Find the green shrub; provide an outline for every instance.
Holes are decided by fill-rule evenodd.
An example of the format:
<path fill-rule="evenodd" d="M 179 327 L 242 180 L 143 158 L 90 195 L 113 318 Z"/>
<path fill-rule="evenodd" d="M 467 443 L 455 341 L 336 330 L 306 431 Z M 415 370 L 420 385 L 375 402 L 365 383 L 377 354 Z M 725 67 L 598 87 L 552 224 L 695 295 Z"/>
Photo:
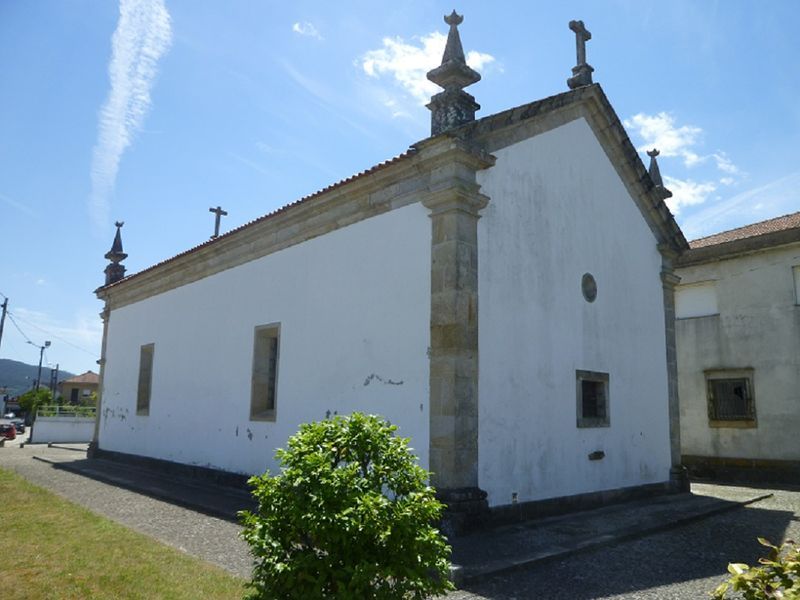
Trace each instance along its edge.
<path fill-rule="evenodd" d="M 279 476 L 266 474 L 249 479 L 259 508 L 255 514 L 245 510 L 240 515 L 244 525 L 243 538 L 249 543 L 254 559 L 251 599 L 292 598 L 307 600 L 319 598 L 356 599 L 421 599 L 453 589 L 448 577 L 450 548 L 434 525 L 443 508 L 426 482 L 429 474 L 417 465 L 407 440 L 394 435 L 396 428 L 378 417 L 356 413 L 305 425 L 288 441 L 288 449 L 275 453 L 282 467 Z"/>
<path fill-rule="evenodd" d="M 52 393 L 48 388 L 40 387 L 39 390 L 31 390 L 19 396 L 18 401 L 20 408 L 28 414 L 33 415 L 36 411 L 37 407 L 44 404 L 49 404 L 52 400 Z"/>
<path fill-rule="evenodd" d="M 764 538 L 758 538 L 758 542 L 770 549 L 768 557 L 759 559 L 760 567 L 753 567 L 740 563 L 730 563 L 728 569 L 732 576 L 728 581 L 720 585 L 711 596 L 718 600 L 728 598 L 728 591 L 740 592 L 742 598 L 749 600 L 775 599 L 796 600 L 800 599 L 800 548 L 791 541 L 785 542 L 779 549 Z"/>

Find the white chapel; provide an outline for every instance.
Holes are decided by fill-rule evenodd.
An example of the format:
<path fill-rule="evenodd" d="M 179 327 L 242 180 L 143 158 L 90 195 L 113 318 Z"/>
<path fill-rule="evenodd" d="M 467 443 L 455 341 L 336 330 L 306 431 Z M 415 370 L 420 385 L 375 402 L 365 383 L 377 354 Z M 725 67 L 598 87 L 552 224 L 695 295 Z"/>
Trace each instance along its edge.
<path fill-rule="evenodd" d="M 646 169 L 586 60 L 585 43 L 591 36 L 580 20 L 569 23 L 577 38 L 578 59 L 565 92 L 477 119 L 478 103 L 463 89 L 481 78 L 466 64 L 458 29 L 463 17 L 454 13 L 444 18 L 450 30 L 442 62 L 427 77 L 444 89 L 430 99 L 432 134 L 400 155 L 142 271 L 125 277 L 120 227 L 107 258 L 106 283 L 95 292 L 105 304 L 98 422 L 92 447 L 95 455 L 216 473 L 253 474 L 277 469 L 273 454 L 303 423 L 358 411 L 386 416 L 410 442 L 444 502 L 455 512 L 511 514 L 674 490 L 685 484 L 680 459 L 674 313 L 674 261 L 688 246 L 664 201 L 671 194 L 663 187 L 654 152 Z"/>

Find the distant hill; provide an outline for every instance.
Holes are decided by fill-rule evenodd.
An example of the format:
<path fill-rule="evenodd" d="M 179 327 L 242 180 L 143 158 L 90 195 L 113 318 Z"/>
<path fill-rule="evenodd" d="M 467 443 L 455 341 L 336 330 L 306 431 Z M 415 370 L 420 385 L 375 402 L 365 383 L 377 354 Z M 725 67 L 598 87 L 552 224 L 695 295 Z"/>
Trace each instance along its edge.
<path fill-rule="evenodd" d="M 37 375 L 38 366 L 8 359 L 0 359 L 0 388 L 7 388 L 5 393 L 12 397 L 17 396 L 32 388 L 36 379 Z M 51 373 L 51 369 L 43 366 L 41 376 L 41 385 L 48 386 L 50 381 Z M 59 371 L 58 376 L 58 382 L 74 376 L 74 374 L 66 371 Z M 3 394 L 2 389 L 0 391 L 0 398 Z"/>

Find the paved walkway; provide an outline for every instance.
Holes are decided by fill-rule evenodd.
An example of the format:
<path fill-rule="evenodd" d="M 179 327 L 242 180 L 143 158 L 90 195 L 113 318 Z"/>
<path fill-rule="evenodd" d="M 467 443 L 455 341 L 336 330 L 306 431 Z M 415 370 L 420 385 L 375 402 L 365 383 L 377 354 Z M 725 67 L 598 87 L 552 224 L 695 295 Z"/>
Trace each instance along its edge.
<path fill-rule="evenodd" d="M 249 577 L 251 562 L 246 544 L 238 538 L 237 511 L 251 506 L 249 495 L 239 490 L 168 477 L 143 469 L 104 460 L 86 460 L 84 445 L 46 447 L 27 444 L 24 448 L 0 448 L 0 467 L 13 470 L 32 482 L 105 516 L 244 577 Z M 747 488 L 694 484 L 693 493 L 645 500 L 500 528 L 453 540 L 454 575 L 460 583 L 473 583 L 526 567 L 571 556 L 577 553 L 666 530 L 764 500 L 770 493 Z"/>

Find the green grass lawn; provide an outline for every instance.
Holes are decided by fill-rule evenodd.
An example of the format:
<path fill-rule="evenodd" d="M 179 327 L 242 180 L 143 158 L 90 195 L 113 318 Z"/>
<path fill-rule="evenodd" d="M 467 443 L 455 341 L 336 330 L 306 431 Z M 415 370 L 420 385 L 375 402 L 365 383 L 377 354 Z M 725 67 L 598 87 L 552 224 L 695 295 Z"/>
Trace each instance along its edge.
<path fill-rule="evenodd" d="M 244 595 L 244 581 L 216 567 L 171 548 L 155 540 L 95 514 L 30 483 L 13 473 L 0 469 L 0 598 L 50 599 L 137 598 L 238 599 Z"/>

